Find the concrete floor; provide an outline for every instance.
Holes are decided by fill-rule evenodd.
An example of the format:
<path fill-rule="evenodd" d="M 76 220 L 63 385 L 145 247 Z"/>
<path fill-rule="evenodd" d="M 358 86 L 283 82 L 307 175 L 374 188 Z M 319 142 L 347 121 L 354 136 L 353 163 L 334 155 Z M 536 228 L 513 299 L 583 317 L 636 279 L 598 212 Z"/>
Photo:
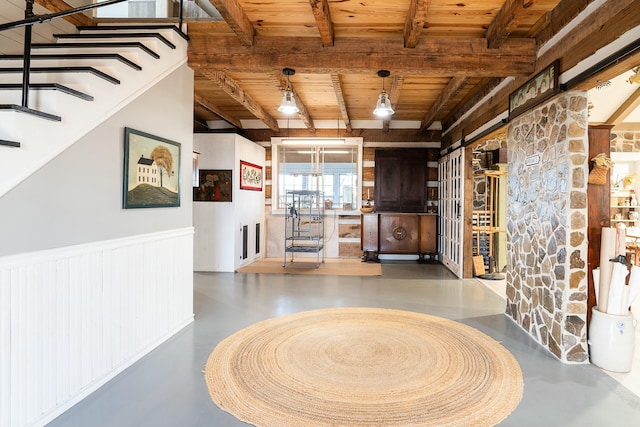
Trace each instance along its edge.
<path fill-rule="evenodd" d="M 195 273 L 194 308 L 196 321 L 51 423 L 50 427 L 191 427 L 202 426 L 233 427 L 248 426 L 216 407 L 209 398 L 202 373 L 207 357 L 219 341 L 237 331 L 258 321 L 280 315 L 321 308 L 356 306 L 382 307 L 420 312 L 455 320 L 478 329 L 502 343 L 519 360 L 524 376 L 524 395 L 519 407 L 499 426 L 618 427 L 640 426 L 640 399 L 601 370 L 591 365 L 567 365 L 560 362 L 526 335 L 523 331 L 503 314 L 505 302 L 502 298 L 475 279 L 459 280 L 440 265 L 408 263 L 383 264 L 383 277 L 277 275 L 248 273 Z"/>

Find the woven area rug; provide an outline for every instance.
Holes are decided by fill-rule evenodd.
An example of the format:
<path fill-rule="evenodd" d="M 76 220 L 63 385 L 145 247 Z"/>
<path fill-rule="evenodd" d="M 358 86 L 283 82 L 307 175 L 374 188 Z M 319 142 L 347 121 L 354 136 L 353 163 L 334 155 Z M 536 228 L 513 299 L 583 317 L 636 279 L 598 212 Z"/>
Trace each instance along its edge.
<path fill-rule="evenodd" d="M 515 358 L 500 344 L 480 331 L 459 323 L 437 317 L 406 311 L 371 308 L 337 308 L 309 311 L 266 320 L 248 327 L 223 340 L 210 355 L 205 367 L 205 379 L 211 398 L 219 407 L 245 422 L 261 427 L 378 426 L 492 426 L 507 417 L 519 404 L 524 389 L 521 370 Z"/>
<path fill-rule="evenodd" d="M 246 266 L 239 268 L 236 272 L 245 273 L 260 273 L 293 274 L 325 275 L 362 276 L 378 276 L 382 275 L 382 269 L 380 263 L 365 263 L 358 259 L 325 259 L 324 263 L 320 262 L 318 267 L 316 262 L 316 258 L 307 258 L 297 257 L 294 262 L 290 262 L 288 257 L 286 267 L 283 267 L 283 258 L 268 258 L 258 260 Z"/>

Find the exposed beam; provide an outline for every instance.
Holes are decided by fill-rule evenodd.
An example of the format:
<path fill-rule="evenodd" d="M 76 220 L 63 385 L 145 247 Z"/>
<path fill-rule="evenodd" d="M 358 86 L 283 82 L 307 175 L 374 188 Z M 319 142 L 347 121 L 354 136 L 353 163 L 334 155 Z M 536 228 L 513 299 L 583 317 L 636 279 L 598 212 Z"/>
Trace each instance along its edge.
<path fill-rule="evenodd" d="M 527 9 L 535 3 L 535 0 L 506 0 L 505 2 L 489 26 L 486 32 L 486 37 L 488 41 L 488 47 L 493 48 L 498 48 L 506 41 L 511 33 L 517 26 L 521 19 L 525 16 Z"/>
<path fill-rule="evenodd" d="M 588 6 L 594 0 L 561 0 L 556 7 L 538 20 L 526 36 L 535 38 L 538 45 L 545 43 L 572 20 Z M 498 78 L 491 78 L 480 84 L 473 90 L 474 94 L 466 101 L 462 103 L 447 117 L 443 123 L 443 128 L 448 128 L 474 105 L 483 98 L 499 84 L 502 79 Z"/>
<path fill-rule="evenodd" d="M 534 25 L 527 35 L 527 37 L 533 37 L 537 39 L 538 46 L 545 43 L 549 40 L 576 17 L 594 0 L 561 0 L 556 7 L 538 20 Z"/>
<path fill-rule="evenodd" d="M 35 3 L 40 5 L 52 12 L 59 12 L 68 10 L 74 7 L 62 0 L 35 0 Z M 83 13 L 77 13 L 72 15 L 64 16 L 63 19 L 76 26 L 96 26 L 96 21 L 92 18 L 88 16 Z"/>
<path fill-rule="evenodd" d="M 404 48 L 414 48 L 418 43 L 425 24 L 428 8 L 431 0 L 411 0 L 404 26 Z"/>
<path fill-rule="evenodd" d="M 417 75 L 476 76 L 523 76 L 533 73 L 536 60 L 534 39 L 508 39 L 500 48 L 489 49 L 485 38 L 425 38 L 416 48 L 406 49 L 400 39 L 376 39 L 374 45 L 368 45 L 363 38 L 340 38 L 335 40 L 333 47 L 321 47 L 314 38 L 300 37 L 268 37 L 256 38 L 254 46 L 243 48 L 236 38 L 227 36 L 195 36 L 190 33 L 192 46 L 188 61 L 194 67 L 203 67 L 230 72 L 245 72 L 249 69 L 257 73 L 268 73 L 296 63 L 296 72 L 319 74 L 375 74 L 382 64 L 390 64 L 394 73 Z"/>
<path fill-rule="evenodd" d="M 252 98 L 229 76 L 225 73 L 220 71 L 212 71 L 201 68 L 197 70 L 197 71 L 207 78 L 221 87 L 227 94 L 233 98 L 249 111 L 257 118 L 264 122 L 270 129 L 276 132 L 279 131 L 279 127 L 275 118 L 270 115 Z"/>
<path fill-rule="evenodd" d="M 214 114 L 218 116 L 225 121 L 237 128 L 242 128 L 241 121 L 225 112 L 218 107 L 207 100 L 199 94 L 195 93 L 194 96 L 194 101 L 205 109 Z"/>
<path fill-rule="evenodd" d="M 502 78 L 485 78 L 477 85 L 476 85 L 467 98 L 459 103 L 442 122 L 443 129 L 449 128 L 475 105 L 490 93 L 502 80 Z"/>
<path fill-rule="evenodd" d="M 304 103 L 301 99 L 296 91 L 294 86 L 288 81 L 284 74 L 280 73 L 271 75 L 274 82 L 282 93 L 287 89 L 288 84 L 293 93 L 297 107 L 300 109 L 298 115 L 305 125 L 310 132 L 315 132 L 315 126 L 313 121 Z"/>
<path fill-rule="evenodd" d="M 333 46 L 334 42 L 334 31 L 329 9 L 328 0 L 309 0 L 316 22 L 323 46 L 326 47 Z"/>
<path fill-rule="evenodd" d="M 393 79 L 391 87 L 389 93 L 389 99 L 391 104 L 394 109 L 397 104 L 399 98 L 400 92 L 404 83 L 405 75 L 396 74 Z M 388 117 L 383 120 L 383 131 L 388 132 L 390 127 L 391 117 Z"/>
<path fill-rule="evenodd" d="M 509 94 L 528 81 L 533 76 L 558 58 L 563 58 L 559 65 L 561 73 L 573 67 L 583 59 L 617 39 L 628 30 L 635 28 L 640 20 L 640 13 L 639 0 L 612 0 L 604 3 L 592 13 L 581 25 L 574 28 L 570 31 L 550 49 L 537 60 L 535 70 L 530 76 L 517 78 L 501 89 L 479 108 L 468 115 L 465 119 L 449 130 L 445 136 L 446 140 L 445 146 L 461 138 L 477 129 L 485 123 L 508 110 Z"/>
<path fill-rule="evenodd" d="M 346 106 L 343 93 L 342 84 L 339 74 L 331 74 L 331 78 L 338 104 L 341 115 L 346 127 L 346 132 L 352 132 L 352 128 L 350 122 L 350 120 Z"/>
<path fill-rule="evenodd" d="M 615 125 L 620 125 L 628 116 L 633 111 L 640 106 L 640 87 L 634 91 L 634 92 L 609 118 L 605 123 Z"/>
<path fill-rule="evenodd" d="M 640 123 L 624 123 L 613 128 L 612 131 L 616 132 L 619 131 L 640 131 Z"/>
<path fill-rule="evenodd" d="M 236 35 L 243 46 L 252 46 L 255 40 L 256 30 L 239 3 L 235 0 L 207 0 L 210 1 Z"/>
<path fill-rule="evenodd" d="M 439 112 L 448 105 L 464 85 L 466 78 L 464 77 L 453 77 L 446 86 L 434 103 L 421 122 L 420 130 L 422 131 L 428 128 L 432 123 Z"/>
<path fill-rule="evenodd" d="M 407 142 L 440 142 L 441 130 L 430 130 L 425 132 L 419 133 L 417 129 L 392 129 L 388 132 L 384 132 L 380 129 L 355 129 L 352 131 L 344 133 L 341 130 L 339 133 L 341 137 L 362 137 L 365 144 L 369 142 L 381 143 L 390 142 L 406 143 Z M 324 137 L 335 138 L 338 133 L 338 129 L 317 129 L 316 133 L 312 134 L 304 129 L 292 129 L 286 130 L 284 129 L 280 132 L 274 132 L 267 129 L 246 129 L 240 132 L 242 135 L 254 142 L 270 142 L 272 137 L 290 137 L 294 138 L 309 137 Z"/>
<path fill-rule="evenodd" d="M 210 130 L 208 126 L 203 120 L 198 117 L 194 117 L 193 121 L 194 125 L 194 132 L 204 131 L 208 131 Z"/>

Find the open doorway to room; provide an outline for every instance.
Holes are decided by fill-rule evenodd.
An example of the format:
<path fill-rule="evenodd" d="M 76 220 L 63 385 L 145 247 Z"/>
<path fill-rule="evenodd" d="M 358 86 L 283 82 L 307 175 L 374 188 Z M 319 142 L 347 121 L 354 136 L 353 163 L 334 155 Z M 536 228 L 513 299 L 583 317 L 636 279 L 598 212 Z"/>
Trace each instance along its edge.
<path fill-rule="evenodd" d="M 505 129 L 473 145 L 471 149 L 472 156 L 472 185 L 466 198 L 471 198 L 470 204 L 471 220 L 471 251 L 473 271 L 473 275 L 500 296 L 506 299 L 506 280 L 504 272 L 507 262 L 506 222 L 507 192 L 507 160 L 508 156 Z"/>
<path fill-rule="evenodd" d="M 606 148 L 610 148 L 610 155 L 615 165 L 609 174 L 610 188 L 604 189 L 609 195 L 609 226 L 625 230 L 626 240 L 626 255 L 633 265 L 640 265 L 640 210 L 637 197 L 640 187 L 640 68 L 637 59 L 633 67 L 623 70 L 618 69 L 615 74 L 610 71 L 599 76 L 593 87 L 588 90 L 589 102 L 589 127 L 609 128 L 609 143 Z M 613 373 L 605 371 L 626 387 L 636 393 L 640 393 L 640 329 L 636 328 L 635 347 L 631 373 Z M 640 298 L 636 298 L 630 307 L 636 321 L 640 320 Z"/>

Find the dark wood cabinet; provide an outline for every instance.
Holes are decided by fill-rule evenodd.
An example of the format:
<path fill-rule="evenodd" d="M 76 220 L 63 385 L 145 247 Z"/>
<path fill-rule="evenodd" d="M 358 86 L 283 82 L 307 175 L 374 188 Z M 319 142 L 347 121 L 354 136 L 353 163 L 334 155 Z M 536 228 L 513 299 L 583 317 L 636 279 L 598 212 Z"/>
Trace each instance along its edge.
<path fill-rule="evenodd" d="M 363 251 L 363 260 L 368 261 L 377 261 L 379 254 L 418 254 L 418 261 L 423 261 L 426 255 L 431 259 L 435 259 L 437 248 L 437 216 L 433 214 L 389 213 L 370 213 L 361 215 L 361 247 Z"/>
<path fill-rule="evenodd" d="M 398 149 L 384 150 L 376 150 L 375 157 L 375 192 L 374 196 L 376 212 L 400 212 L 419 213 L 427 211 L 426 196 L 428 149 Z"/>

